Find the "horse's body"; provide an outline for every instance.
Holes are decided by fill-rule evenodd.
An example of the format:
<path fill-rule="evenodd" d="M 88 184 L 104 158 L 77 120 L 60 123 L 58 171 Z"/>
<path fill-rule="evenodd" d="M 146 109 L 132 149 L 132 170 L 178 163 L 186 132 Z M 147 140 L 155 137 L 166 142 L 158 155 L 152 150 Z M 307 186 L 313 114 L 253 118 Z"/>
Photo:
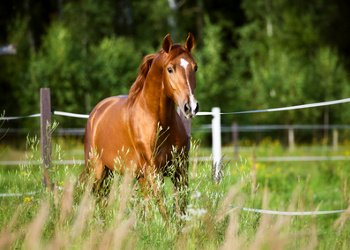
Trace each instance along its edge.
<path fill-rule="evenodd" d="M 122 173 L 128 168 L 132 169 L 136 177 L 144 188 L 156 189 L 148 177 L 157 174 L 162 177 L 168 172 L 168 167 L 173 164 L 174 150 L 176 151 L 181 163 L 176 165 L 172 177 L 176 190 L 187 188 L 188 182 L 187 177 L 189 142 L 190 138 L 183 121 L 177 112 L 177 106 L 188 120 L 198 112 L 198 105 L 192 93 L 195 87 L 195 77 L 194 73 L 197 67 L 190 53 L 194 45 L 194 38 L 190 33 L 184 47 L 177 45 L 173 45 L 169 35 L 164 38 L 161 52 L 146 56 L 141 64 L 138 77 L 131 88 L 128 96 L 122 96 L 110 97 L 100 102 L 92 111 L 87 124 L 85 138 L 85 159 L 87 172 L 93 174 L 96 185 L 104 179 L 106 170 L 115 170 Z M 183 200 L 180 205 L 182 213 L 184 211 L 186 202 Z"/>

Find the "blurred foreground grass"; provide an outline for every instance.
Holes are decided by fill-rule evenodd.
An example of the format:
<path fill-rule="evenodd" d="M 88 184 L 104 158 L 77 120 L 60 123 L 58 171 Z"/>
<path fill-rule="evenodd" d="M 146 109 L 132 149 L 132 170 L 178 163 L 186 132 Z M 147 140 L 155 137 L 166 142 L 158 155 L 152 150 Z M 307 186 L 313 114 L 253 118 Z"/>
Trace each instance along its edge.
<path fill-rule="evenodd" d="M 263 215 L 242 211 L 236 207 L 261 208 L 286 211 L 303 211 L 347 209 L 350 200 L 348 186 L 350 182 L 349 167 L 348 161 L 261 163 L 252 161 L 252 148 L 244 148 L 238 161 L 225 161 L 222 181 L 216 185 L 212 180 L 211 163 L 192 161 L 190 167 L 190 190 L 188 212 L 181 220 L 172 211 L 173 205 L 172 184 L 166 179 L 163 189 L 165 193 L 164 199 L 170 214 L 169 223 L 164 222 L 153 199 L 145 200 L 134 180 L 116 175 L 113 180 L 112 191 L 104 204 L 95 200 L 86 187 L 78 185 L 76 181 L 83 166 L 78 165 L 74 166 L 54 165 L 50 170 L 50 175 L 53 181 L 64 189 L 50 193 L 42 188 L 41 167 L 30 164 L 16 167 L 12 166 L 0 167 L 0 193 L 37 191 L 35 195 L 26 195 L 19 197 L 0 197 L 0 248 L 51 249 L 111 249 L 126 248 L 149 249 L 220 249 L 350 249 L 350 232 L 349 213 L 330 215 L 294 217 Z M 260 156 L 277 155 L 285 155 L 301 153 L 346 155 L 346 145 L 335 152 L 323 147 L 313 147 L 308 153 L 302 146 L 291 152 L 274 142 L 255 146 L 255 154 Z M 82 145 L 78 142 L 65 142 L 59 141 L 54 143 L 54 159 L 82 159 Z M 16 152 L 26 159 L 39 159 L 38 143 L 34 140 L 28 142 L 27 152 Z M 193 156 L 208 155 L 208 150 L 194 147 Z M 1 152 L 1 158 L 6 154 L 12 150 L 4 148 Z M 226 147 L 223 154 L 229 154 L 231 149 Z"/>

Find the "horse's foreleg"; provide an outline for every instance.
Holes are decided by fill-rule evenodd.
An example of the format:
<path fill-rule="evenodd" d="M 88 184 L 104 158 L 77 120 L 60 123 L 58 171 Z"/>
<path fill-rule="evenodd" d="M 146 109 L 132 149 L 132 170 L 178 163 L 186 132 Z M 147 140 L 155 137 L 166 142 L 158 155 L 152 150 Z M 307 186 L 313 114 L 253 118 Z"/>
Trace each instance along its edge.
<path fill-rule="evenodd" d="M 144 177 L 140 177 L 138 180 L 141 187 L 141 189 L 146 199 L 152 194 L 153 197 L 155 197 L 160 212 L 164 220 L 167 221 L 168 219 L 168 215 L 167 211 L 166 206 L 163 200 L 163 196 L 161 191 L 157 182 L 157 176 L 153 173 L 149 173 Z"/>

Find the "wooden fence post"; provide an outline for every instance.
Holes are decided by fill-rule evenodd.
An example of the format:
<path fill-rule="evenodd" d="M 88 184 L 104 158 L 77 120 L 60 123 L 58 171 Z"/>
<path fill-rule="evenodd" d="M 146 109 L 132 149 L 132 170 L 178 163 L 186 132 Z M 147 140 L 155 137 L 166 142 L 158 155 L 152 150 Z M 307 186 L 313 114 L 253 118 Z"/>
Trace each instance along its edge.
<path fill-rule="evenodd" d="M 253 149 L 252 161 L 251 178 L 252 182 L 251 186 L 251 190 L 252 194 L 255 194 L 257 191 L 257 173 L 256 156 L 256 146 L 254 142 Z"/>
<path fill-rule="evenodd" d="M 295 149 L 295 143 L 294 132 L 294 128 L 290 127 L 288 129 L 288 140 L 289 150 L 291 151 Z"/>
<path fill-rule="evenodd" d="M 48 169 L 51 165 L 51 154 L 52 150 L 51 141 L 51 131 L 50 133 L 51 125 L 51 107 L 50 88 L 40 88 L 40 115 L 41 113 L 40 122 L 40 129 L 41 155 L 43 163 L 42 167 L 43 169 L 43 183 L 47 188 L 51 189 L 51 184 L 49 176 Z"/>
<path fill-rule="evenodd" d="M 338 150 L 338 130 L 337 128 L 333 128 L 332 133 L 332 143 L 333 149 L 334 151 Z"/>

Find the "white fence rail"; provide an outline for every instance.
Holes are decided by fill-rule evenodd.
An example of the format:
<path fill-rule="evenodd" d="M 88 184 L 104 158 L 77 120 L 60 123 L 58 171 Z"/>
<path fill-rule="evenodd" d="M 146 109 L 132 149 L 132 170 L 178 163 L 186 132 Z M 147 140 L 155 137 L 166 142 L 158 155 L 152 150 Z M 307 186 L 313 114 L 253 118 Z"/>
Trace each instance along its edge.
<path fill-rule="evenodd" d="M 198 115 L 212 115 L 213 117 L 211 126 L 212 132 L 213 146 L 212 144 L 213 175 L 216 182 L 219 182 L 221 177 L 221 162 L 222 158 L 221 147 L 221 115 L 233 115 L 248 114 L 268 112 L 274 112 L 309 108 L 333 105 L 350 102 L 350 98 L 345 99 L 308 104 L 299 105 L 279 108 L 256 110 L 220 113 L 220 108 L 213 108 L 211 112 L 199 112 Z M 47 174 L 47 169 L 51 162 L 51 147 L 49 134 L 47 133 L 48 129 L 49 121 L 51 121 L 50 89 L 41 89 L 41 102 L 40 100 L 41 113 L 25 116 L 0 117 L 0 121 L 7 121 L 27 118 L 40 117 L 41 123 L 41 135 L 42 161 L 36 162 L 39 164 L 43 164 L 44 172 L 44 182 L 45 186 L 50 188 L 51 184 Z M 313 215 L 332 214 L 345 212 L 348 210 L 319 211 L 299 212 L 288 212 L 238 207 L 232 209 L 241 209 L 247 212 L 263 213 L 268 214 L 283 215 L 298 216 Z M 87 119 L 90 115 L 82 114 L 77 114 L 60 111 L 54 111 L 53 114 L 56 115 L 76 118 Z M 0 194 L 0 197 L 17 197 L 25 195 L 33 195 L 37 192 L 30 192 L 28 193 Z M 342 157 L 334 156 L 332 157 L 318 157 L 319 160 L 328 160 L 331 158 L 335 160 L 348 160 L 350 157 Z M 282 129 L 281 125 L 277 125 L 276 127 L 262 128 L 262 127 L 258 129 Z M 250 128 L 245 129 L 257 131 L 257 128 L 255 125 Z M 60 162 L 53 162 L 58 164 L 62 163 L 67 164 L 72 162 L 58 161 Z M 240 127 L 236 125 L 234 130 L 239 131 Z M 80 161 L 74 161 L 73 163 L 80 164 Z M 280 159 L 265 159 L 268 160 L 282 160 Z M 289 160 L 293 161 L 294 159 L 290 158 Z M 19 162 L 19 164 L 24 164 L 23 162 Z M 345 124 L 344 127 L 349 128 Z M 298 129 L 297 127 L 293 129 Z"/>
<path fill-rule="evenodd" d="M 224 112 L 222 113 L 218 107 L 213 108 L 211 112 L 199 112 L 198 115 L 202 116 L 206 116 L 210 115 L 213 116 L 211 127 L 212 131 L 212 151 L 214 171 L 213 175 L 216 181 L 220 180 L 222 154 L 221 151 L 221 115 L 235 115 L 259 113 L 270 112 L 277 112 L 281 111 L 294 110 L 318 107 L 341 104 L 350 102 L 350 98 L 346 98 L 344 99 L 306 104 L 285 107 L 256 110 L 252 110 L 232 112 Z M 41 110 L 41 114 L 34 114 L 26 116 L 0 117 L 0 120 L 13 120 L 36 117 L 41 117 L 41 124 L 46 124 L 51 118 L 50 89 L 41 89 L 41 100 L 40 104 Z M 45 171 L 50 162 L 51 146 L 46 143 L 50 142 L 50 138 L 46 138 L 48 135 L 47 130 L 47 126 L 41 126 L 41 141 L 46 145 L 41 145 L 43 151 L 42 154 L 44 169 Z M 52 111 L 53 115 L 77 118 L 86 119 L 90 116 L 86 114 L 79 114 L 61 111 Z M 294 132 L 291 137 L 294 141 Z M 47 179 L 47 175 L 43 177 Z M 239 125 L 237 130 L 239 132 Z"/>

